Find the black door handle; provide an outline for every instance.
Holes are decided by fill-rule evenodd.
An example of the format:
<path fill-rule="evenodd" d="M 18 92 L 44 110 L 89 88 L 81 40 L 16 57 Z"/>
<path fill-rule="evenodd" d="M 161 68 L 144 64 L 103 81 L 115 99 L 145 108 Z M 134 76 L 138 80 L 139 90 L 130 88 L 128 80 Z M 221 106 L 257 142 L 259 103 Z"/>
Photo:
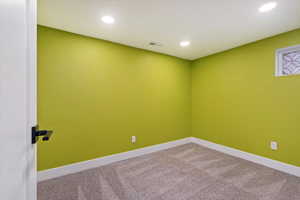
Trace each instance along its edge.
<path fill-rule="evenodd" d="M 32 127 L 32 144 L 34 144 L 38 141 L 39 137 L 39 136 L 43 136 L 42 140 L 44 141 L 48 141 L 53 133 L 53 131 L 51 130 L 38 130 L 38 126 L 34 126 L 36 127 Z"/>

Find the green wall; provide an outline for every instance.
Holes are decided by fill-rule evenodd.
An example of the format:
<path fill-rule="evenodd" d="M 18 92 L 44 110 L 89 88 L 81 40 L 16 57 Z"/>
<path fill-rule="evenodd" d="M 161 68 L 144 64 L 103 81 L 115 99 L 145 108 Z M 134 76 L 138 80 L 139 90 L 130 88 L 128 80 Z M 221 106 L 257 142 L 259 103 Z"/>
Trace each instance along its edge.
<path fill-rule="evenodd" d="M 276 49 L 300 44 L 300 29 L 293 31 L 237 48 L 221 53 L 196 60 L 192 65 L 192 135 L 197 137 L 252 153 L 268 157 L 273 159 L 300 166 L 300 94 L 299 90 L 300 84 L 300 76 L 274 77 L 275 67 L 275 53 Z M 279 151 L 271 151 L 269 145 L 271 140 L 279 141 Z"/>
<path fill-rule="evenodd" d="M 38 147 L 38 170 L 43 170 L 90 159 L 178 139 L 186 137 L 191 135 L 191 75 L 190 62 L 181 59 L 91 38 L 39 26 L 38 31 L 38 119 L 41 129 L 53 129 L 55 132 L 50 142 L 41 142 Z M 132 135 L 137 136 L 137 143 L 132 145 L 130 141 Z"/>
<path fill-rule="evenodd" d="M 38 119 L 41 129 L 52 129 L 56 132 L 50 142 L 40 143 L 38 147 L 38 170 L 42 170 L 104 156 L 186 137 L 193 136 L 284 162 L 300 166 L 300 122 L 300 94 L 298 90 L 300 83 L 300 76 L 275 77 L 275 53 L 276 49 L 300 44 L 300 29 L 266 39 L 191 62 L 177 58 L 87 37 L 39 26 L 38 31 Z M 271 151 L 269 145 L 271 140 L 279 141 L 279 151 Z M 133 135 L 137 136 L 137 143 L 132 145 L 129 138 Z"/>

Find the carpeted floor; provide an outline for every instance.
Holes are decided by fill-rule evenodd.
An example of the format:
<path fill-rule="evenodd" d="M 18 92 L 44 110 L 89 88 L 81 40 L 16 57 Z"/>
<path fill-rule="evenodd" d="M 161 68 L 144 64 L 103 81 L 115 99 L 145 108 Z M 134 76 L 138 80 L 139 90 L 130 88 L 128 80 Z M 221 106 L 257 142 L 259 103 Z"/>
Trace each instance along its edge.
<path fill-rule="evenodd" d="M 42 182 L 38 184 L 38 200 L 300 200 L 300 179 L 244 160 L 226 155 L 200 146 L 195 144 L 188 144 L 136 158 L 118 162 L 105 166 L 58 178 Z"/>

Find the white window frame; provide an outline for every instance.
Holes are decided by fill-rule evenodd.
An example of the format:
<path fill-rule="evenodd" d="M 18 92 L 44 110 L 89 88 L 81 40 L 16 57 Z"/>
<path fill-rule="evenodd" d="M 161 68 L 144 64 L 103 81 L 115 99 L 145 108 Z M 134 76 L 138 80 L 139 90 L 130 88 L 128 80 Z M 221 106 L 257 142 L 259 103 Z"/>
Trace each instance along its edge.
<path fill-rule="evenodd" d="M 282 76 L 291 76 L 289 75 L 282 74 L 283 59 L 283 55 L 288 53 L 296 51 L 300 51 L 300 45 L 295 45 L 297 46 L 293 46 L 285 48 L 277 49 L 276 52 L 276 69 L 275 69 L 276 71 L 275 76 L 279 77 Z M 298 75 L 296 74 L 290 74 L 293 75 Z"/>

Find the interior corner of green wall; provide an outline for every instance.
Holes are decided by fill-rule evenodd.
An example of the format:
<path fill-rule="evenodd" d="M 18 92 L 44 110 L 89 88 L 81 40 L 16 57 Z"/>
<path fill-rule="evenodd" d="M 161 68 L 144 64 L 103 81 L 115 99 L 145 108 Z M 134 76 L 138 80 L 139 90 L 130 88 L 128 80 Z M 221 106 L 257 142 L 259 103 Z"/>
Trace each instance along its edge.
<path fill-rule="evenodd" d="M 230 50 L 193 61 L 189 61 L 169 56 L 138 49 L 45 27 L 38 25 L 38 120 L 41 128 L 53 129 L 55 133 L 51 141 L 38 144 L 38 170 L 42 170 L 113 154 L 191 136 L 197 137 L 252 153 L 299 166 L 299 133 L 300 129 L 298 121 L 300 113 L 294 111 L 300 101 L 300 95 L 296 92 L 300 83 L 300 76 L 274 77 L 276 49 L 300 44 L 300 30 L 296 30 Z M 279 142 L 279 151 L 271 151 L 268 144 L 272 139 Z M 137 136 L 137 143 L 132 145 L 129 138 L 133 135 Z"/>

